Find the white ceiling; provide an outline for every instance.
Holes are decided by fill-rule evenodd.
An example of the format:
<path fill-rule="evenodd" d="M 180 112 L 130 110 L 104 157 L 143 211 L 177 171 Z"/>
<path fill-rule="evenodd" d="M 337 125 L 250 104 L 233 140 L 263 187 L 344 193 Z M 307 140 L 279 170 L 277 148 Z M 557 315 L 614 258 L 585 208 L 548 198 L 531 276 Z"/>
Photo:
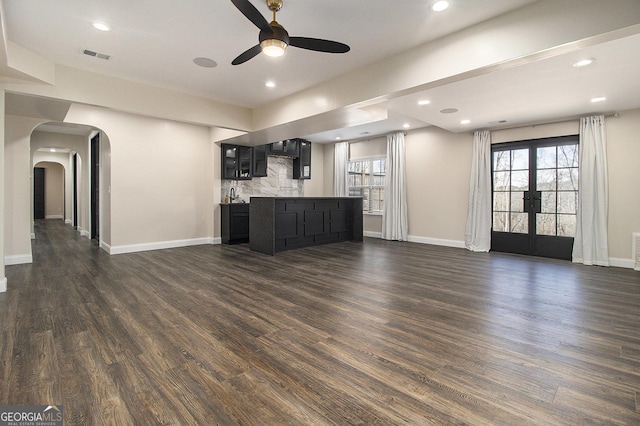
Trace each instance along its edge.
<path fill-rule="evenodd" d="M 324 0 L 320 1 L 286 0 L 277 18 L 291 35 L 331 39 L 351 45 L 351 51 L 345 54 L 328 54 L 290 48 L 283 58 L 269 58 L 261 54 L 243 65 L 232 66 L 230 61 L 257 42 L 258 29 L 241 14 L 229 0 L 91 0 L 4 0 L 6 38 L 56 63 L 98 73 L 119 77 L 207 97 L 217 101 L 252 108 L 267 104 L 278 99 L 499 15 L 535 2 L 531 0 L 451 0 L 452 6 L 443 13 L 430 11 L 431 0 Z M 568 118 L 598 112 L 640 108 L 640 35 L 634 35 L 563 55 L 511 67 L 386 101 L 383 106 L 389 111 L 384 118 L 371 123 L 326 132 L 299 134 L 315 142 L 362 138 L 397 130 L 406 122 L 413 128 L 435 125 L 456 132 L 482 128 L 506 127 Z M 593 66 L 578 70 L 570 64 L 584 56 L 598 59 Z M 218 64 L 215 68 L 203 68 L 192 63 L 195 57 L 209 57 Z M 113 30 L 105 33 L 91 28 L 92 21 L 107 22 Z M 269 21 L 270 14 L 263 0 L 250 0 Z M 82 54 L 84 48 L 111 56 L 108 61 Z M 591 104 L 588 100 L 595 96 L 607 96 L 606 104 Z M 439 110 L 451 107 L 459 109 L 457 114 L 441 114 Z M 431 105 L 417 107 L 417 99 L 430 99 Z M 278 85 L 271 90 L 263 84 L 269 79 Z M 464 117 L 472 121 L 467 126 L 459 123 Z"/>

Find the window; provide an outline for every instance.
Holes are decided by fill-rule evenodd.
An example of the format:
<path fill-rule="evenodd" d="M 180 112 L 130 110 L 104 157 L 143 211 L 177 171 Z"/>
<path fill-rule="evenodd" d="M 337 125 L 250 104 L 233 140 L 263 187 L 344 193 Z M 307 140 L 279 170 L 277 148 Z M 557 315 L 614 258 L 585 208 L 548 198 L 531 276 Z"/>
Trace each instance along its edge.
<path fill-rule="evenodd" d="M 350 161 L 348 166 L 349 192 L 349 196 L 359 196 L 363 197 L 363 211 L 370 213 L 382 213 L 384 205 L 384 192 L 386 168 L 386 158 L 382 157 Z"/>

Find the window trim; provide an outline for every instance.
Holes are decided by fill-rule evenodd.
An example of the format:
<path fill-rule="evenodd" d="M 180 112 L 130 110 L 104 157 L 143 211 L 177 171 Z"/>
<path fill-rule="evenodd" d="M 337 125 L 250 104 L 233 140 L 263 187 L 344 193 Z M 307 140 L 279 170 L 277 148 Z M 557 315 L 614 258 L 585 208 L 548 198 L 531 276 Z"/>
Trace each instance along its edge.
<path fill-rule="evenodd" d="M 367 186 L 353 186 L 349 185 L 348 188 L 350 193 L 352 188 L 355 188 L 369 191 L 369 197 L 371 197 L 371 193 L 372 189 L 380 189 L 384 192 L 386 184 L 387 165 L 386 163 L 387 159 L 387 155 L 374 155 L 376 156 L 371 156 L 355 158 L 349 158 L 347 168 L 348 168 L 347 173 L 349 173 L 349 167 L 352 162 L 363 162 L 367 161 L 370 165 L 369 169 L 370 171 L 368 174 L 370 177 L 373 176 L 373 164 L 372 164 L 374 160 L 384 160 L 385 165 L 384 172 L 384 185 L 373 185 L 371 184 Z M 372 203 L 370 201 L 368 204 L 369 210 L 364 210 L 364 202 L 363 205 L 363 215 L 379 216 L 383 216 L 383 210 L 371 210 Z M 368 180 L 372 183 L 372 178 Z"/>

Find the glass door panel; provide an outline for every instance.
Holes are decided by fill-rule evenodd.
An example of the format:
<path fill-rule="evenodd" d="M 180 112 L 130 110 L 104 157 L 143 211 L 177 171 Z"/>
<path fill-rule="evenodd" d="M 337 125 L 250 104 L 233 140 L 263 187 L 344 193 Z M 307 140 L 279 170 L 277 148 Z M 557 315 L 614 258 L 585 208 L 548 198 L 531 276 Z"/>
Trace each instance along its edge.
<path fill-rule="evenodd" d="M 577 136 L 564 137 L 497 145 L 493 147 L 492 169 L 493 179 L 493 209 L 492 250 L 570 259 L 575 231 L 578 183 L 578 140 Z"/>

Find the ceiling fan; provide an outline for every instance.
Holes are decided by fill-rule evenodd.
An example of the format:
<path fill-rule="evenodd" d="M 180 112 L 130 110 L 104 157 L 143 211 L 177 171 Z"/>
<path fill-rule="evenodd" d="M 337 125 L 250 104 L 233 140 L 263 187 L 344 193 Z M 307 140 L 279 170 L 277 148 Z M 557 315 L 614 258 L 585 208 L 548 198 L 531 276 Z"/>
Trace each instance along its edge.
<path fill-rule="evenodd" d="M 234 5 L 255 25 L 260 29 L 259 36 L 259 44 L 250 48 L 241 54 L 232 61 L 232 65 L 239 65 L 251 59 L 262 52 L 269 56 L 282 56 L 288 45 L 309 50 L 331 53 L 345 53 L 351 50 L 349 46 L 339 42 L 322 39 L 303 37 L 290 37 L 287 31 L 280 24 L 276 22 L 276 14 L 281 8 L 283 4 L 283 0 L 266 0 L 267 7 L 273 12 L 273 19 L 269 24 L 262 14 L 251 4 L 249 0 L 231 0 Z"/>

